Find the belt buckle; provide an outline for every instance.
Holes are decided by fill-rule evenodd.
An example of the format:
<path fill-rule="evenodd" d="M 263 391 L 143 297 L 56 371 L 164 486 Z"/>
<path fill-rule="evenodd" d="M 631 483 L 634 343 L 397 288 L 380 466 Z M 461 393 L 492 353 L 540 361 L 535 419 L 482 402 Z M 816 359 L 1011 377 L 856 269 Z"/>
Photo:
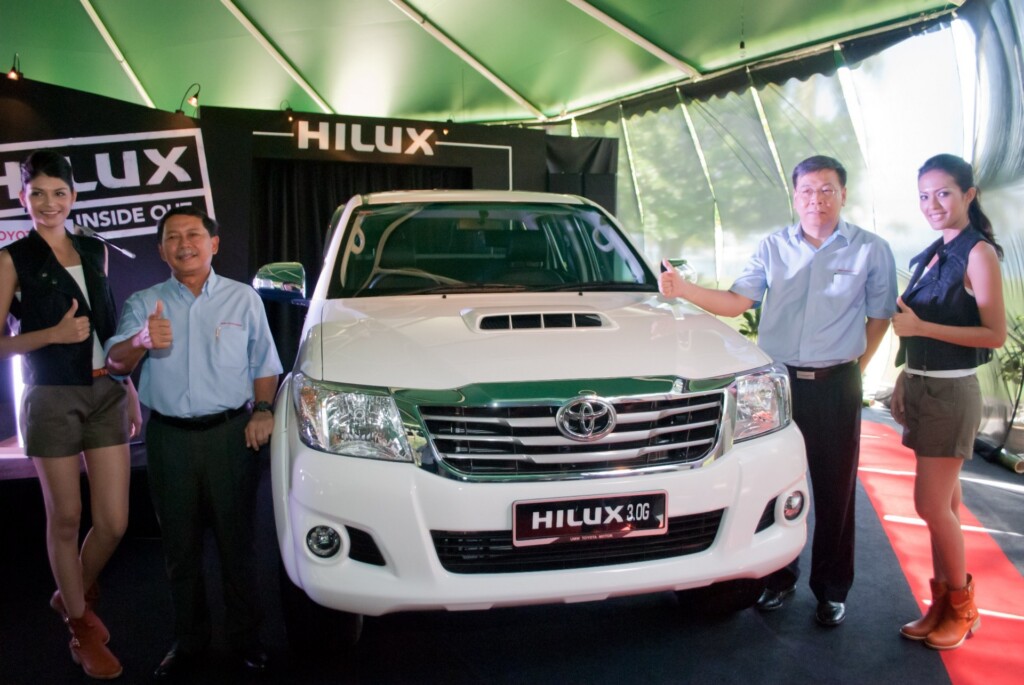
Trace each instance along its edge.
<path fill-rule="evenodd" d="M 796 378 L 800 380 L 816 380 L 816 372 L 808 370 L 796 370 Z"/>

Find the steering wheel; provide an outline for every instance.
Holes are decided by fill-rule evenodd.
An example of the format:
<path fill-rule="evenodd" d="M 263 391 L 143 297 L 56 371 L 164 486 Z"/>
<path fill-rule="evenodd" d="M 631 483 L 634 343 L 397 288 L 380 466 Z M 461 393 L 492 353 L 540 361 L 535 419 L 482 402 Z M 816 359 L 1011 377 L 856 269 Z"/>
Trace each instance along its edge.
<path fill-rule="evenodd" d="M 367 285 L 367 289 L 372 289 L 378 287 L 381 283 L 387 279 L 396 277 L 401 278 L 409 278 L 425 280 L 441 285 L 447 285 L 462 284 L 460 280 L 440 275 L 417 269 L 395 269 L 393 270 L 381 271 L 374 276 Z"/>

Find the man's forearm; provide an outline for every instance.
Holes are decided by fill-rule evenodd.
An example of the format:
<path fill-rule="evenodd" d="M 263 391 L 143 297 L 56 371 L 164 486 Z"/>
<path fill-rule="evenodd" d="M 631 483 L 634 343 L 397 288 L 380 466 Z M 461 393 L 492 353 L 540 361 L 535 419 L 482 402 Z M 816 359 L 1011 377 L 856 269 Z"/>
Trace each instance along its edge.
<path fill-rule="evenodd" d="M 680 289 L 680 296 L 684 299 L 715 315 L 730 317 L 738 316 L 748 309 L 753 305 L 753 301 L 732 291 L 706 288 L 693 283 L 685 282 Z"/>
<path fill-rule="evenodd" d="M 663 264 L 663 270 L 658 277 L 659 285 L 659 290 L 663 296 L 670 298 L 680 298 L 688 301 L 715 315 L 732 317 L 738 316 L 755 304 L 752 300 L 730 290 L 722 290 L 702 287 L 682 277 L 669 261 L 665 260 Z"/>
<path fill-rule="evenodd" d="M 126 375 L 131 374 L 148 350 L 137 341 L 137 335 L 115 344 L 109 350 L 106 361 L 106 365 L 109 371 L 117 375 Z"/>
<path fill-rule="evenodd" d="M 253 386 L 255 402 L 259 402 L 264 401 L 272 403 L 276 393 L 278 381 L 278 375 L 273 375 L 254 379 Z"/>

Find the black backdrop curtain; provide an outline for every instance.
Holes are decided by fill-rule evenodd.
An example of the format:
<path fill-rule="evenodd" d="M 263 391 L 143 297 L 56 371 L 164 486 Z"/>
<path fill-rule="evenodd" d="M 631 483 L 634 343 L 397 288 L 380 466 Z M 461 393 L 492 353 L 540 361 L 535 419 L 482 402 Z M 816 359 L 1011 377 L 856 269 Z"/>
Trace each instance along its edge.
<path fill-rule="evenodd" d="M 250 273 L 254 273 L 261 264 L 277 261 L 297 261 L 305 266 L 309 288 L 314 284 L 319 273 L 327 230 L 334 211 L 356 194 L 394 190 L 435 189 L 468 189 L 472 187 L 471 169 L 406 165 L 394 165 L 324 161 L 258 159 L 254 161 L 253 186 L 252 229 L 250 233 Z"/>

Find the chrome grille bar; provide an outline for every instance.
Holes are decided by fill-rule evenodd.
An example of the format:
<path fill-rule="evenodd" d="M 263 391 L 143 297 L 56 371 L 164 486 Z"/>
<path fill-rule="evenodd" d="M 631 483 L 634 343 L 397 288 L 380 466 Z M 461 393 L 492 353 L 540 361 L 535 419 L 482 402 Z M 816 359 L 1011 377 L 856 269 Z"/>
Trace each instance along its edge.
<path fill-rule="evenodd" d="M 422 406 L 418 408 L 430 441 L 439 460 L 448 469 L 466 479 L 498 477 L 571 477 L 575 475 L 677 465 L 699 465 L 712 456 L 720 436 L 725 403 L 724 391 L 717 390 L 705 393 L 621 397 L 607 400 L 615 407 L 618 422 L 612 432 L 595 441 L 581 441 L 568 438 L 560 432 L 555 419 L 561 404 L 546 403 L 535 405 L 517 403 L 475 406 Z"/>
<path fill-rule="evenodd" d="M 559 434 L 551 435 L 515 437 L 504 435 L 477 435 L 472 433 L 462 434 L 458 433 L 450 434 L 439 434 L 434 435 L 439 439 L 444 438 L 466 444 L 478 444 L 490 446 L 497 444 L 517 445 L 526 447 L 541 446 L 577 446 L 593 443 L 584 443 L 564 437 Z M 631 442 L 688 430 L 717 426 L 718 421 L 705 421 L 691 424 L 638 431 L 616 431 L 601 440 L 601 444 Z"/>

